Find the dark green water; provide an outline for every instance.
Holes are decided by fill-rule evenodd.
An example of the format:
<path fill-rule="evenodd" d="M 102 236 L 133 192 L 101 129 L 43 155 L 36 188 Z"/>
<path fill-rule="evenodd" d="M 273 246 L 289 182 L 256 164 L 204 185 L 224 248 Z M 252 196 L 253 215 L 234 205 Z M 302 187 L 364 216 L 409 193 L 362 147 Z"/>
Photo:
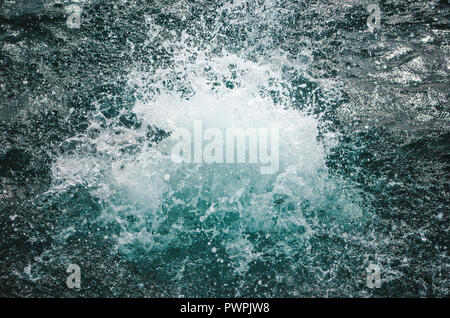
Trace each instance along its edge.
<path fill-rule="evenodd" d="M 22 297 L 180 297 L 251 297 L 449 297 L 449 161 L 450 157 L 449 110 L 449 5 L 444 1 L 380 1 L 381 25 L 370 33 L 367 24 L 369 1 L 120 1 L 80 0 L 81 16 L 79 29 L 68 26 L 67 1 L 15 1 L 0 2 L 0 295 Z M 274 175 L 262 176 L 253 165 L 178 165 L 170 161 L 161 148 L 171 128 L 190 124 L 199 119 L 211 127 L 247 126 L 276 124 L 285 129 L 280 136 L 280 168 Z M 81 269 L 81 289 L 69 289 L 66 284 L 68 264 L 78 264 Z M 371 263 L 381 267 L 381 288 L 368 288 L 366 269 Z"/>

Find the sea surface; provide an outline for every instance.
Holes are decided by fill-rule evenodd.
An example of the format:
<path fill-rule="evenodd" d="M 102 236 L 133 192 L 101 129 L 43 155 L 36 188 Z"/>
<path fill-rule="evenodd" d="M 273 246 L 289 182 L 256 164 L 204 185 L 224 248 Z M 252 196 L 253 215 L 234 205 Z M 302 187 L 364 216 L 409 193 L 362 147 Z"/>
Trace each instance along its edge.
<path fill-rule="evenodd" d="M 448 297 L 450 285 L 449 241 L 450 173 L 450 59 L 449 30 L 450 6 L 447 1 L 403 0 L 297 0 L 78 0 L 1 0 L 0 9 L 0 297 Z M 200 119 L 206 128 L 281 126 L 279 169 L 273 174 L 261 175 L 259 167 L 251 164 L 175 164 L 162 146 L 176 127 L 188 126 Z M 68 288 L 68 266 L 75 263 L 81 271 L 80 288 Z M 379 267 L 380 285 L 373 287 L 368 276 L 372 265 Z M 370 8 L 378 4 L 378 18 Z"/>

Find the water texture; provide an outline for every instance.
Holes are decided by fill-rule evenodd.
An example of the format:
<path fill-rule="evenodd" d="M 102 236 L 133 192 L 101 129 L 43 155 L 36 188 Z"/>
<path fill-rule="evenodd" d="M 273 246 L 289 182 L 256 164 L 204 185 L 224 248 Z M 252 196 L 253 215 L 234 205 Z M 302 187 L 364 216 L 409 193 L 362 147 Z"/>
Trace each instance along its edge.
<path fill-rule="evenodd" d="M 449 30 L 450 5 L 445 1 L 301 1 L 283 0 L 201 1 L 87 0 L 75 2 L 62 0 L 0 1 L 0 297 L 449 297 L 450 109 L 448 101 L 450 61 Z M 195 120 L 201 120 L 204 128 L 263 127 L 279 126 L 279 169 L 273 174 L 261 175 L 259 164 L 177 164 L 170 159 L 170 134 L 178 127 L 191 128 Z M 77 264 L 81 270 L 81 288 L 67 288 L 68 264 Z M 367 286 L 367 267 L 373 263 L 381 268 L 381 288 Z M 379 4 L 381 24 L 370 29 L 368 5 Z"/>

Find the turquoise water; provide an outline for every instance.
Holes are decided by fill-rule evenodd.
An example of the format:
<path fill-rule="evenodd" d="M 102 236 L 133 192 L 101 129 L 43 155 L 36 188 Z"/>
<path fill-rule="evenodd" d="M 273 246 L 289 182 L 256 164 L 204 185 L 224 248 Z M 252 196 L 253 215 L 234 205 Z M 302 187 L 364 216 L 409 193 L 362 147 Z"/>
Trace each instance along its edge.
<path fill-rule="evenodd" d="M 380 1 L 382 24 L 371 33 L 367 26 L 367 1 L 108 1 L 82 0 L 80 28 L 68 27 L 64 1 L 47 1 L 4 3 L 0 31 L 2 97 L 0 106 L 2 146 L 0 150 L 1 296 L 164 297 L 349 297 L 448 296 L 448 148 L 448 5 L 444 3 Z M 254 127 L 280 126 L 280 167 L 274 174 L 262 175 L 258 164 L 177 164 L 170 159 L 170 134 L 178 127 L 192 127 L 194 120 L 201 120 L 205 128 Z M 81 289 L 71 289 L 66 286 L 68 264 L 78 264 L 81 269 Z M 381 267 L 382 288 L 368 288 L 366 268 L 372 263 Z"/>

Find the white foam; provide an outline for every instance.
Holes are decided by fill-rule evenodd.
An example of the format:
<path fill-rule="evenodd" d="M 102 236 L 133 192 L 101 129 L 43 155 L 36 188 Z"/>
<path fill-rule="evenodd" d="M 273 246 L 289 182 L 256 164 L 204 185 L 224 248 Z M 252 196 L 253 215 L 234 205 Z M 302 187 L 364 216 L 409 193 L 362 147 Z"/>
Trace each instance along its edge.
<path fill-rule="evenodd" d="M 97 152 L 72 155 L 61 155 L 53 167 L 54 190 L 77 184 L 85 185 L 108 206 L 100 216 L 107 221 L 115 220 L 120 223 L 122 229 L 117 238 L 119 246 L 125 247 L 134 242 L 144 244 L 149 250 L 164 248 L 177 240 L 180 232 L 205 231 L 213 236 L 223 233 L 227 235 L 223 244 L 231 260 L 236 260 L 236 271 L 245 271 L 250 260 L 259 256 L 252 252 L 252 243 L 244 237 L 243 231 L 272 233 L 278 231 L 287 231 L 286 239 L 277 246 L 287 253 L 290 248 L 288 242 L 306 243 L 311 234 L 308 223 L 303 214 L 301 203 L 306 201 L 314 208 L 341 211 L 341 217 L 359 217 L 361 213 L 357 205 L 351 202 L 328 175 L 325 159 L 326 151 L 318 141 L 318 119 L 295 110 L 286 103 L 275 104 L 270 97 L 261 96 L 261 88 L 274 81 L 282 82 L 281 75 L 268 66 L 264 66 L 244 60 L 235 55 L 214 58 L 200 57 L 200 61 L 183 67 L 185 81 L 193 88 L 194 95 L 184 98 L 177 92 L 159 86 L 161 94 L 149 94 L 149 85 L 159 85 L 155 78 L 164 79 L 165 72 L 154 75 L 151 81 L 144 80 L 150 77 L 140 72 L 130 72 L 129 84 L 145 97 L 136 102 L 133 110 L 143 122 L 141 128 L 133 130 L 108 125 L 95 140 L 84 137 L 83 142 L 96 144 Z M 205 126 L 218 128 L 239 127 L 246 128 L 269 127 L 275 124 L 280 127 L 280 169 L 273 175 L 261 175 L 257 166 L 249 164 L 177 164 L 171 161 L 165 140 L 155 147 L 148 147 L 144 141 L 147 124 L 169 131 L 179 127 L 190 127 L 194 120 L 202 120 Z M 219 78 L 228 74 L 232 65 L 237 70 L 236 85 L 232 90 L 223 85 L 218 88 L 210 83 L 211 74 Z M 168 221 L 170 210 L 177 215 L 166 233 L 160 234 L 160 227 Z M 236 213 L 239 217 L 219 228 L 214 223 L 225 219 L 229 213 Z M 189 229 L 185 223 L 190 214 L 197 216 L 200 223 Z M 127 152 L 122 150 L 129 145 L 137 146 L 140 150 L 136 152 Z M 132 214 L 138 219 L 132 225 L 124 216 Z M 207 73 L 200 71 L 206 63 L 210 69 Z"/>

